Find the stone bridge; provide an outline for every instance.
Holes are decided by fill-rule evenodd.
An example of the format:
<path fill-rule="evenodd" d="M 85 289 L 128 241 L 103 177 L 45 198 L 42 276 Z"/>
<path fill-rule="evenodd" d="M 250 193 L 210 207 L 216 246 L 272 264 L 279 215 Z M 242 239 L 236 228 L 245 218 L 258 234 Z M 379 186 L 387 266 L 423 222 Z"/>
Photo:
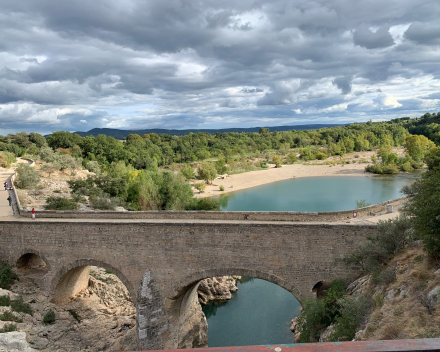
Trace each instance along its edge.
<path fill-rule="evenodd" d="M 349 280 L 356 276 L 356 272 L 344 263 L 343 257 L 357 248 L 367 235 L 374 235 L 377 229 L 376 225 L 307 223 L 275 221 L 167 220 L 136 220 L 44 219 L 45 221 L 20 220 L 0 221 L 0 259 L 19 265 L 35 266 L 44 261 L 47 270 L 41 283 L 52 295 L 54 302 L 61 304 L 86 287 L 88 282 L 89 266 L 93 265 L 105 268 L 118 276 L 130 293 L 137 310 L 137 333 L 139 349 L 177 349 L 182 338 L 180 329 L 188 317 L 187 309 L 196 296 L 196 288 L 199 281 L 208 277 L 228 275 L 240 275 L 264 279 L 285 288 L 300 301 L 313 295 L 312 290 L 317 283 L 330 281 L 337 278 Z"/>

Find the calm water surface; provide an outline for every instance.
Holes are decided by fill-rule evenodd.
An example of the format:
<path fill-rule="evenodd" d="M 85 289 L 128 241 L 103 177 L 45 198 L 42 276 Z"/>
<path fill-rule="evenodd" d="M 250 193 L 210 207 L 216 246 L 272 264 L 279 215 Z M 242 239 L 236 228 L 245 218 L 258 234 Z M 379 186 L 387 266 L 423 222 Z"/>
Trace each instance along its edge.
<path fill-rule="evenodd" d="M 354 209 L 357 201 L 364 199 L 369 203 L 374 204 L 402 196 L 400 192 L 402 187 L 411 183 L 420 173 L 393 176 L 365 177 L 316 177 L 291 179 L 231 193 L 220 197 L 223 210 L 250 211 L 333 211 Z M 212 347 L 293 343 L 293 334 L 289 331 L 290 321 L 299 314 L 300 304 L 289 292 L 278 286 L 267 281 L 256 279 L 246 279 L 250 281 L 238 283 L 238 290 L 230 301 L 223 303 L 211 303 L 202 308 L 208 320 L 208 346 Z"/>
<path fill-rule="evenodd" d="M 411 183 L 420 173 L 409 173 L 392 176 L 375 176 L 371 177 L 351 176 L 314 177 L 290 179 L 234 192 L 220 196 L 221 210 L 236 211 L 291 211 L 314 212 L 348 210 L 356 208 L 356 201 L 363 199 L 368 203 L 375 204 L 402 196 L 400 192 L 402 187 Z"/>

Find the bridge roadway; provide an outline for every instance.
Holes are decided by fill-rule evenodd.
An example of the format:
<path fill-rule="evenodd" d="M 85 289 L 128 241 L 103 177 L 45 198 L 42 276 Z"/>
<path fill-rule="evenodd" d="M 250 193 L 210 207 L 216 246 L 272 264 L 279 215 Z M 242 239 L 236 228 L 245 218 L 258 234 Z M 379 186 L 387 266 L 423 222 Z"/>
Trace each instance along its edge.
<path fill-rule="evenodd" d="M 337 278 L 349 281 L 357 276 L 356 268 L 346 265 L 343 258 L 354 251 L 367 236 L 377 234 L 377 225 L 361 222 L 351 223 L 339 222 L 333 223 L 274 221 L 257 221 L 133 219 L 50 219 L 9 218 L 0 222 L 0 257 L 10 262 L 37 268 L 45 264 L 39 285 L 48 290 L 56 303 L 62 304 L 87 286 L 89 266 L 94 265 L 105 268 L 118 276 L 129 291 L 137 310 L 137 332 L 139 349 L 171 349 L 181 347 L 187 336 L 183 328 L 193 313 L 189 308 L 197 296 L 196 289 L 199 281 L 208 277 L 230 275 L 248 276 L 267 280 L 288 290 L 300 301 L 313 295 L 313 287 L 320 282 L 328 282 Z"/>

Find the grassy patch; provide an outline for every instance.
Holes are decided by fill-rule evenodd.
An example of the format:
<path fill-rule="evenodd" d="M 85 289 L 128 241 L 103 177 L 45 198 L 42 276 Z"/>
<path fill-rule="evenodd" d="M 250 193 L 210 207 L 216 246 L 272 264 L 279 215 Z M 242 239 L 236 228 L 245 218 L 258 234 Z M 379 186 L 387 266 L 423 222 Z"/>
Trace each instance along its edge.
<path fill-rule="evenodd" d="M 15 300 L 11 301 L 11 307 L 13 311 L 17 312 L 21 312 L 26 314 L 33 315 L 33 311 L 30 305 L 29 304 L 24 302 L 22 297 L 20 297 Z"/>

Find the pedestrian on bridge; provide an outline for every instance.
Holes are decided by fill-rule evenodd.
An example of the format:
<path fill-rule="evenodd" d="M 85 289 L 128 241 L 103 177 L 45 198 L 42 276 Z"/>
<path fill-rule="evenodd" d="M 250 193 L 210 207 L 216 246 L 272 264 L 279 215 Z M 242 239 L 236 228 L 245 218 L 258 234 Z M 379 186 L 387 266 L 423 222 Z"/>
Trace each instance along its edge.
<path fill-rule="evenodd" d="M 7 199 L 9 203 L 9 206 L 13 205 L 12 204 L 12 200 L 10 196 L 9 195 Z"/>
<path fill-rule="evenodd" d="M 35 211 L 33 207 L 31 212 L 32 214 L 32 219 L 35 220 Z"/>
<path fill-rule="evenodd" d="M 8 183 L 6 182 L 4 183 L 5 191 L 7 191 L 8 187 Z"/>

